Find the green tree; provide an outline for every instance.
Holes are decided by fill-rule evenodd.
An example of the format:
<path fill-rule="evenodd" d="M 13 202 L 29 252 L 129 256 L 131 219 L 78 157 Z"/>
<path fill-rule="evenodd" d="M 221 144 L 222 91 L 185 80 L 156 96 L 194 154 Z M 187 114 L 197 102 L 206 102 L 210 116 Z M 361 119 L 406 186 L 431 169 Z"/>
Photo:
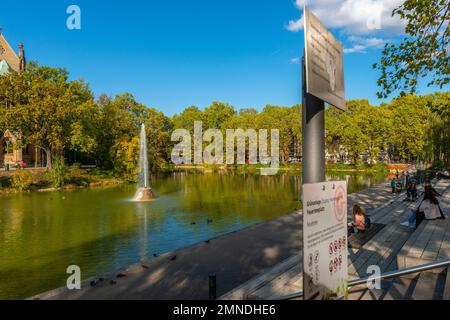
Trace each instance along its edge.
<path fill-rule="evenodd" d="M 148 155 L 148 159 L 154 171 L 165 166 L 170 161 L 171 155 L 171 151 L 174 145 L 171 141 L 171 133 L 173 130 L 173 124 L 170 118 L 166 117 L 163 113 L 151 108 L 147 108 L 144 119 L 147 133 Z"/>
<path fill-rule="evenodd" d="M 230 105 L 225 103 L 219 102 L 213 102 L 211 106 L 207 107 L 204 111 L 204 126 L 207 128 L 215 128 L 220 129 L 225 122 L 236 115 L 235 109 Z"/>
<path fill-rule="evenodd" d="M 445 92 L 443 93 L 437 93 L 426 96 L 427 102 L 432 112 L 429 117 L 428 122 L 428 126 L 425 135 L 425 142 L 423 159 L 432 163 L 438 166 L 443 166 L 450 167 L 450 153 L 449 149 L 450 143 L 450 92 Z"/>
<path fill-rule="evenodd" d="M 23 144 L 31 143 L 45 150 L 47 155 L 47 166 L 51 167 L 52 160 L 55 156 L 63 154 L 64 150 L 71 147 L 92 150 L 92 139 L 80 137 L 81 132 L 87 133 L 82 128 L 84 122 L 79 119 L 80 113 L 91 105 L 93 95 L 86 84 L 82 81 L 69 81 L 67 70 L 39 66 L 34 63 L 29 63 L 25 71 L 21 73 L 12 73 L 0 78 L 0 103 L 8 106 L 4 112 L 4 121 L 9 129 L 20 135 Z M 78 135 L 78 138 L 73 139 L 73 134 Z"/>
<path fill-rule="evenodd" d="M 389 139 L 394 144 L 395 148 L 396 156 L 401 160 L 408 162 L 414 159 L 418 159 L 422 155 L 424 146 L 424 136 L 427 129 L 428 123 L 427 121 L 430 113 L 425 96 L 406 95 L 393 100 L 387 107 L 393 120 L 393 124 L 389 134 Z"/>
<path fill-rule="evenodd" d="M 436 85 L 442 88 L 450 82 L 450 57 L 449 52 L 450 42 L 450 0 L 406 0 L 402 5 L 393 11 L 393 15 L 397 15 L 406 22 L 405 30 L 406 36 L 401 43 L 387 43 L 382 54 L 381 62 L 373 66 L 381 71 L 381 75 L 378 81 L 381 90 L 378 94 L 379 98 L 386 97 L 399 90 L 403 93 L 415 93 L 420 78 L 429 78 L 428 86 Z"/>

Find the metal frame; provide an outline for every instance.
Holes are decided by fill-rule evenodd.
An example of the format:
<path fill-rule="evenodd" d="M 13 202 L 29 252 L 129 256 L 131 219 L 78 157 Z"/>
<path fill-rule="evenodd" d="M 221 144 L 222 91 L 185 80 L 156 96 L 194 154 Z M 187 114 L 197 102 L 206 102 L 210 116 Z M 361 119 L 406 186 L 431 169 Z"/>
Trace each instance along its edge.
<path fill-rule="evenodd" d="M 370 276 L 355 280 L 349 282 L 348 286 L 349 288 L 363 284 L 367 283 L 368 281 L 396 278 L 411 274 L 418 273 L 440 268 L 450 267 L 450 259 L 412 267 L 403 269 L 387 272 L 379 276 Z M 300 292 L 278 297 L 270 300 L 290 300 L 304 297 L 303 296 L 303 292 Z"/>

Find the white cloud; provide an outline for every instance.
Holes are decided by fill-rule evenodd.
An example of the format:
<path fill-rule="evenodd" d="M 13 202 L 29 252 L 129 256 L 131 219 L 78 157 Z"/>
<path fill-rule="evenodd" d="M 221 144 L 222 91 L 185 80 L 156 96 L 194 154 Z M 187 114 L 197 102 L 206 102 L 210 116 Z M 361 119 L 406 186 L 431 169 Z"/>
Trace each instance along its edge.
<path fill-rule="evenodd" d="M 389 40 L 380 38 L 372 37 L 349 36 L 347 40 L 351 43 L 351 47 L 347 48 L 344 48 L 344 53 L 363 53 L 367 52 L 368 49 L 376 49 L 383 48 L 386 43 L 390 41 Z"/>
<path fill-rule="evenodd" d="M 304 23 L 303 16 L 298 20 L 291 20 L 289 21 L 287 26 L 286 27 L 287 30 L 291 31 L 296 32 L 303 29 L 304 25 Z"/>
<path fill-rule="evenodd" d="M 343 29 L 352 34 L 372 34 L 378 31 L 383 31 L 383 33 L 396 34 L 403 32 L 404 26 L 400 19 L 396 16 L 392 17 L 392 11 L 404 2 L 401 0 L 310 0 L 296 0 L 296 6 L 302 11 L 305 3 L 325 25 L 330 28 Z M 302 18 L 298 20 L 290 21 L 287 26 L 288 30 L 297 31 L 303 29 Z"/>
<path fill-rule="evenodd" d="M 291 64 L 295 64 L 296 65 L 300 64 L 300 58 L 298 57 L 294 57 L 296 58 L 292 58 L 290 61 Z"/>
<path fill-rule="evenodd" d="M 378 48 L 383 46 L 386 41 L 382 37 L 392 37 L 400 35 L 404 32 L 404 23 L 396 16 L 392 17 L 392 11 L 403 3 L 403 0 L 296 0 L 295 4 L 298 9 L 302 11 L 305 3 L 321 21 L 329 28 L 339 30 L 346 37 L 349 42 L 350 47 L 345 50 L 347 53 L 356 52 L 364 52 L 370 48 Z M 287 30 L 296 32 L 303 29 L 303 15 L 299 20 L 290 20 L 286 26 Z"/>

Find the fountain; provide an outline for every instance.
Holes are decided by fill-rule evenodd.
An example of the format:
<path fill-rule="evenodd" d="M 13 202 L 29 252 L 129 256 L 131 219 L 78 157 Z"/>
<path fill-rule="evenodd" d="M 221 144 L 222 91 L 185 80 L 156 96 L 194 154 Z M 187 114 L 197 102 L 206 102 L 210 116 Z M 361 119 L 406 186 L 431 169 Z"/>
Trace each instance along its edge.
<path fill-rule="evenodd" d="M 157 197 L 153 191 L 150 187 L 149 171 L 148 160 L 147 146 L 145 124 L 142 124 L 141 128 L 140 139 L 140 146 L 139 165 L 138 188 L 133 201 L 151 201 L 157 198 Z"/>

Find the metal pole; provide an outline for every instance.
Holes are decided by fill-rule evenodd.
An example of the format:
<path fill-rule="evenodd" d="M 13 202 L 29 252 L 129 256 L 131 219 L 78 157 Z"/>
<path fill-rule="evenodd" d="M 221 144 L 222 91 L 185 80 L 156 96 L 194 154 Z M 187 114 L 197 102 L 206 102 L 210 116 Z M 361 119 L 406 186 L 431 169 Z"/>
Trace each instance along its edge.
<path fill-rule="evenodd" d="M 325 181 L 325 109 L 323 101 L 307 93 L 306 82 L 306 72 L 305 59 L 303 56 L 302 63 L 302 146 L 303 184 L 316 183 Z"/>
<path fill-rule="evenodd" d="M 302 170 L 302 184 L 318 183 L 325 181 L 325 110 L 323 101 L 307 93 L 307 85 L 305 55 L 302 59 Z M 303 284 L 304 289 L 309 281 L 307 274 L 304 271 Z"/>
<path fill-rule="evenodd" d="M 216 300 L 217 298 L 217 283 L 216 275 L 210 275 L 209 278 L 209 299 L 212 300 Z"/>

